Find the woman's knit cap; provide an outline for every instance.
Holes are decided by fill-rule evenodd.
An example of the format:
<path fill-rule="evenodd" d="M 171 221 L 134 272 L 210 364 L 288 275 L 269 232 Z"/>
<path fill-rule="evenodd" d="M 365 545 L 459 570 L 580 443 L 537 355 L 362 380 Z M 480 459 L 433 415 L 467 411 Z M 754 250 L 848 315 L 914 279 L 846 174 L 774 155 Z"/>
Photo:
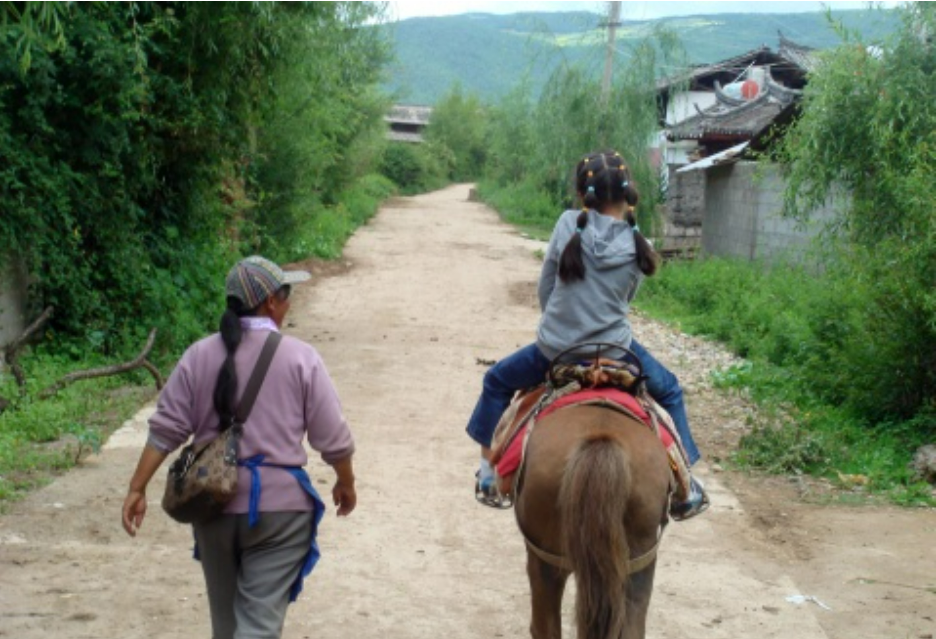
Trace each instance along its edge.
<path fill-rule="evenodd" d="M 238 298 L 248 310 L 257 307 L 271 295 L 286 285 L 290 285 L 310 279 L 311 275 L 305 271 L 285 271 L 273 262 L 260 256 L 252 256 L 239 261 L 229 272 L 226 279 L 226 296 Z"/>

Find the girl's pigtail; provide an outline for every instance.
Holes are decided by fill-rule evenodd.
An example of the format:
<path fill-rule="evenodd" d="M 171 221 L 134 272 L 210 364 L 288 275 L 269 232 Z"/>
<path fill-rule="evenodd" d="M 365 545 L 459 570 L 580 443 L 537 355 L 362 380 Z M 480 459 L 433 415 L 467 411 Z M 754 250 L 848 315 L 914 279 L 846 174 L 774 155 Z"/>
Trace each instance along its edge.
<path fill-rule="evenodd" d="M 633 230 L 635 244 L 637 255 L 637 264 L 642 273 L 647 276 L 651 276 L 655 274 L 659 267 L 661 260 L 660 256 L 654 249 L 650 243 L 639 230 L 631 206 L 626 215 L 626 220 Z"/>
<path fill-rule="evenodd" d="M 585 274 L 585 267 L 582 255 L 582 244 L 581 235 L 587 225 L 588 217 L 588 209 L 580 212 L 577 219 L 575 233 L 566 245 L 560 258 L 558 272 L 560 278 L 565 284 L 584 279 Z M 585 195 L 586 207 L 588 200 L 588 194 Z"/>

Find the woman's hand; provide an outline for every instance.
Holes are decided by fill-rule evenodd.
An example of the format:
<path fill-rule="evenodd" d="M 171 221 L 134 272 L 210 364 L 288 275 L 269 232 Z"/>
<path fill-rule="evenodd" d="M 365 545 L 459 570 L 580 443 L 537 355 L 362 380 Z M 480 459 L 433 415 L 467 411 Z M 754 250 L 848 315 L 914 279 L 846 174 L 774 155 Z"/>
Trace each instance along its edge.
<path fill-rule="evenodd" d="M 355 489 L 353 484 L 347 485 L 338 480 L 332 491 L 334 505 L 338 508 L 337 513 L 339 517 L 349 515 L 355 508 L 357 499 Z"/>
<path fill-rule="evenodd" d="M 348 456 L 347 458 L 331 463 L 332 467 L 336 474 L 337 479 L 334 487 L 332 491 L 333 501 L 335 505 L 338 509 L 337 516 L 346 516 L 352 512 L 356 505 L 355 477 L 354 477 L 352 457 Z"/>
<path fill-rule="evenodd" d="M 146 513 L 147 503 L 144 491 L 130 489 L 124 501 L 122 512 L 122 520 L 123 526 L 126 531 L 131 537 L 135 536 L 137 531 L 141 526 Z"/>
<path fill-rule="evenodd" d="M 124 529 L 131 537 L 135 536 L 142 523 L 145 516 L 147 506 L 145 494 L 145 489 L 153 475 L 168 455 L 147 443 L 142 452 L 137 467 L 130 482 L 127 495 L 125 499 L 122 511 L 122 521 Z"/>

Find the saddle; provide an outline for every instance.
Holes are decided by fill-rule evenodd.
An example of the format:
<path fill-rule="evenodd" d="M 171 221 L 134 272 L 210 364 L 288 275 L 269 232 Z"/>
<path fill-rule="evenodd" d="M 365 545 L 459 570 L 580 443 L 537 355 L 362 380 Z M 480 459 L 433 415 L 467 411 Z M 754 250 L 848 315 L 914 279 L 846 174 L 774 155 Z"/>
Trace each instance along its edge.
<path fill-rule="evenodd" d="M 574 406 L 592 405 L 617 411 L 645 425 L 658 436 L 666 451 L 672 475 L 671 490 L 679 499 L 689 494 L 690 478 L 688 459 L 672 420 L 667 412 L 653 400 L 646 388 L 640 369 L 615 360 L 597 359 L 592 364 L 570 364 L 553 366 L 545 384 L 518 393 L 499 422 L 493 437 L 491 463 L 495 467 L 496 483 L 503 506 L 511 505 L 515 494 L 517 471 L 523 467 L 527 443 L 536 423 L 555 411 Z"/>

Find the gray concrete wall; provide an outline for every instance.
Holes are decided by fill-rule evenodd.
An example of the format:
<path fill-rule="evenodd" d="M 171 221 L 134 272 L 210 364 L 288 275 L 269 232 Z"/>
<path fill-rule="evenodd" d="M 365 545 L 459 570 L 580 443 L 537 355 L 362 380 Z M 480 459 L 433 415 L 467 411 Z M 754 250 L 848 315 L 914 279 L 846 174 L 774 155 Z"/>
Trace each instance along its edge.
<path fill-rule="evenodd" d="M 822 228 L 835 217 L 837 206 L 833 202 L 814 213 L 809 223 L 805 225 L 781 216 L 785 182 L 777 167 L 750 162 L 739 163 L 706 169 L 705 212 L 701 243 L 703 252 L 710 255 L 739 257 L 750 260 L 774 261 L 783 260 L 799 261 Z"/>
<path fill-rule="evenodd" d="M 0 350 L 21 335 L 25 327 L 25 312 L 27 300 L 27 279 L 23 270 L 16 262 L 10 259 L 0 258 Z M 0 354 L 0 362 L 2 362 L 2 354 Z"/>

